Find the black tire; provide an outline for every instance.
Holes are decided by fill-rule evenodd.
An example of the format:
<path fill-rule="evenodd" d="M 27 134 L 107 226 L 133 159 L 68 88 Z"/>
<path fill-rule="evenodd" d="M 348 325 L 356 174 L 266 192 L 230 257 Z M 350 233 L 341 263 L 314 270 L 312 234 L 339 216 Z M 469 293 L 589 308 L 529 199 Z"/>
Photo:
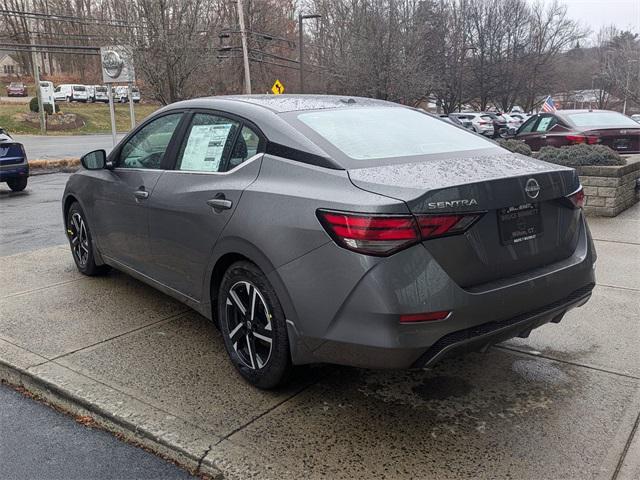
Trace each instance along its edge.
<path fill-rule="evenodd" d="M 289 343 L 284 312 L 273 288 L 258 266 L 246 261 L 241 261 L 231 265 L 225 273 L 220 286 L 217 299 L 217 318 L 226 349 L 233 365 L 244 379 L 251 384 L 262 389 L 271 389 L 284 385 L 288 380 L 293 368 L 291 363 Z M 245 316 L 234 299 L 232 291 L 243 306 L 246 314 Z M 253 314 L 250 314 L 252 300 L 254 305 Z M 270 343 L 264 340 L 270 337 Z"/>
<path fill-rule="evenodd" d="M 78 202 L 73 202 L 68 211 L 66 217 L 66 230 L 73 258 L 77 268 L 80 272 L 88 276 L 94 276 L 103 275 L 109 271 L 110 267 L 106 265 L 96 265 L 91 233 L 84 213 Z"/>
<path fill-rule="evenodd" d="M 23 191 L 26 187 L 28 182 L 28 177 L 19 177 L 17 178 L 12 178 L 8 180 L 7 179 L 7 184 L 12 191 L 17 192 Z"/>

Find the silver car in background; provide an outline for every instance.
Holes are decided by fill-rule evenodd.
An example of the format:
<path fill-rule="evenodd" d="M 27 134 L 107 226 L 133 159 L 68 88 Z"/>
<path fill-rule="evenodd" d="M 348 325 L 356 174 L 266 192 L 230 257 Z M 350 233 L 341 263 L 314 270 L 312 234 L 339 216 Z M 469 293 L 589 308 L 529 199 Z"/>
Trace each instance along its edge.
<path fill-rule="evenodd" d="M 514 336 L 527 336 L 531 330 L 549 322 L 558 323 L 567 311 L 588 301 L 594 284 L 595 251 L 581 208 L 584 196 L 575 170 L 508 152 L 488 140 L 418 110 L 379 100 L 333 96 L 258 95 L 205 98 L 175 103 L 156 112 L 121 141 L 108 156 L 100 149 L 82 157 L 83 169 L 69 178 L 62 203 L 66 231 L 77 268 L 86 275 L 105 274 L 110 267 L 120 269 L 189 305 L 218 325 L 231 362 L 246 380 L 261 388 L 272 388 L 285 382 L 294 365 L 327 362 L 374 368 L 423 368 L 450 354 L 480 349 Z"/>
<path fill-rule="evenodd" d="M 495 132 L 492 118 L 488 115 L 482 113 L 474 112 L 463 112 L 461 113 L 452 113 L 451 115 L 463 118 L 466 120 L 471 122 L 472 130 L 482 135 L 489 137 L 493 137 Z"/>

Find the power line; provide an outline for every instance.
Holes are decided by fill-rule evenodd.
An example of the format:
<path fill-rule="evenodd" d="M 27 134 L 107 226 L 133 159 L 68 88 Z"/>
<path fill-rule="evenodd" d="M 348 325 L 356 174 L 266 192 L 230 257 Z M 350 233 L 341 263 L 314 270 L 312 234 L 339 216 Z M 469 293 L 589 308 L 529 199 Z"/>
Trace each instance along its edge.
<path fill-rule="evenodd" d="M 10 16 L 52 21 L 74 23 L 88 25 L 95 25 L 110 26 L 122 28 L 136 28 L 141 26 L 123 21 L 107 19 L 101 19 L 93 17 L 82 17 L 67 15 L 49 14 L 38 12 L 33 12 L 14 10 L 0 9 L 0 15 Z"/>
<path fill-rule="evenodd" d="M 9 49 L 17 48 L 29 48 L 33 47 L 37 48 L 66 49 L 77 50 L 90 51 L 94 51 L 99 52 L 100 48 L 93 46 L 85 46 L 63 45 L 56 45 L 34 44 L 20 44 L 4 43 L 0 43 L 0 48 L 11 48 Z"/>

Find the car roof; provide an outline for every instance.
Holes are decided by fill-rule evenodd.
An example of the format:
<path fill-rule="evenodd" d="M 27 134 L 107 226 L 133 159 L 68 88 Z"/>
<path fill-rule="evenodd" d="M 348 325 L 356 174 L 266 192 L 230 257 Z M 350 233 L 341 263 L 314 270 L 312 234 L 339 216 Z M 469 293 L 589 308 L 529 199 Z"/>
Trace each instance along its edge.
<path fill-rule="evenodd" d="M 184 105 L 188 103 L 215 102 L 221 100 L 232 102 L 240 102 L 253 105 L 264 108 L 276 113 L 280 113 L 309 110 L 379 106 L 396 107 L 401 107 L 400 105 L 390 102 L 368 98 L 349 96 L 327 95 L 312 95 L 294 94 L 272 95 L 264 94 L 266 95 L 230 95 L 211 97 L 207 97 L 179 102 Z"/>

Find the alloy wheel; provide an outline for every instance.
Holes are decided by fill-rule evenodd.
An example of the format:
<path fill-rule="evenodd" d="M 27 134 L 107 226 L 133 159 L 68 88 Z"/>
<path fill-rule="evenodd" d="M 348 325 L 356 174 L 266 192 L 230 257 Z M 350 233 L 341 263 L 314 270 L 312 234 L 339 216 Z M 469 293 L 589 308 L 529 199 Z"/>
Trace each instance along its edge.
<path fill-rule="evenodd" d="M 260 369 L 267 364 L 271 356 L 273 342 L 272 317 L 263 296 L 256 286 L 246 281 L 238 281 L 228 291 L 226 301 L 226 318 L 229 340 L 239 358 L 245 366 L 254 370 Z"/>
<path fill-rule="evenodd" d="M 73 253 L 80 266 L 84 267 L 87 263 L 89 256 L 89 243 L 87 231 L 85 223 L 80 213 L 78 212 L 74 212 L 71 217 L 68 232 Z"/>

